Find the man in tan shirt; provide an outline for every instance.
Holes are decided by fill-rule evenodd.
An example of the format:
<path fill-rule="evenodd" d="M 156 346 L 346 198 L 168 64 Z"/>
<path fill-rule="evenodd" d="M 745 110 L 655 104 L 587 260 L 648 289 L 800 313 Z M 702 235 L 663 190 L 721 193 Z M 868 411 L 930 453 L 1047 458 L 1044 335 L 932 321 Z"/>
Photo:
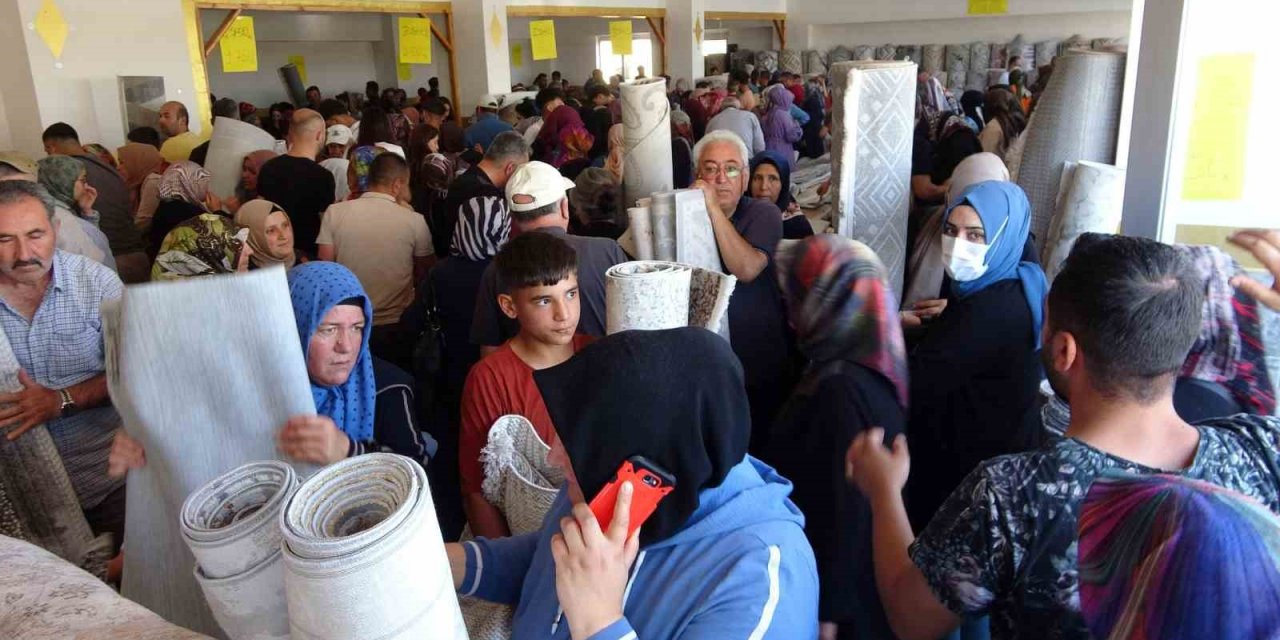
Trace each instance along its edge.
<path fill-rule="evenodd" d="M 358 277 L 374 308 L 373 329 L 369 346 L 374 355 L 410 371 L 415 329 L 401 324 L 401 316 L 414 300 L 416 283 L 424 278 L 434 260 L 431 237 L 424 218 L 405 204 L 410 199 L 409 174 L 406 162 L 396 154 L 386 153 L 377 156 L 371 166 L 369 190 L 359 198 L 334 204 L 324 213 L 317 241 L 318 259 L 338 262 L 347 267 Z"/>

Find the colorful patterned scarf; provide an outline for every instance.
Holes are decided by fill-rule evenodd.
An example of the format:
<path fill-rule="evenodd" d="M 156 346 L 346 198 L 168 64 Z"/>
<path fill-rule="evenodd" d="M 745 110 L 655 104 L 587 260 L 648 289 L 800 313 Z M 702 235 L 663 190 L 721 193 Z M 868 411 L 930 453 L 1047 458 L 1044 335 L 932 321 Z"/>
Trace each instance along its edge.
<path fill-rule="evenodd" d="M 197 206 L 207 211 L 205 203 L 212 174 L 196 163 L 188 161 L 181 161 L 170 165 L 161 178 L 158 189 L 161 200 L 180 200 Z"/>
<path fill-rule="evenodd" d="M 777 272 L 799 348 L 811 361 L 811 367 L 841 360 L 857 363 L 880 373 L 894 385 L 900 402 L 905 409 L 908 404 L 908 372 L 905 346 L 898 314 L 898 306 L 887 280 L 886 270 L 876 254 L 864 244 L 841 236 L 823 234 L 781 246 L 776 253 Z"/>
<path fill-rule="evenodd" d="M 350 199 L 355 199 L 368 190 L 372 163 L 377 156 L 386 152 L 382 147 L 367 145 L 355 148 L 351 153 L 351 164 L 356 176 L 356 189 L 351 192 Z"/>
<path fill-rule="evenodd" d="M 1199 379 L 1219 384 L 1226 388 L 1246 412 L 1262 415 L 1271 415 L 1275 412 L 1276 401 L 1266 365 L 1257 301 L 1239 292 L 1230 283 L 1230 278 L 1242 271 L 1231 255 L 1215 247 L 1176 245 L 1194 263 L 1205 281 L 1205 297 L 1201 331 L 1191 349 L 1180 373 L 1180 377 Z"/>
<path fill-rule="evenodd" d="M 1280 520 L 1263 506 L 1247 497 L 1211 484 L 1171 475 L 1132 476 L 1127 474 L 1097 478 L 1085 499 L 1079 521 L 1079 553 L 1080 609 L 1093 638 L 1157 640 L 1180 638 L 1280 638 Z"/>
<path fill-rule="evenodd" d="M 230 219 L 218 214 L 206 213 L 187 220 L 173 229 L 165 236 L 152 270 L 151 281 L 173 281 L 187 278 L 235 272 L 243 247 L 248 240 L 249 229 L 233 223 Z"/>

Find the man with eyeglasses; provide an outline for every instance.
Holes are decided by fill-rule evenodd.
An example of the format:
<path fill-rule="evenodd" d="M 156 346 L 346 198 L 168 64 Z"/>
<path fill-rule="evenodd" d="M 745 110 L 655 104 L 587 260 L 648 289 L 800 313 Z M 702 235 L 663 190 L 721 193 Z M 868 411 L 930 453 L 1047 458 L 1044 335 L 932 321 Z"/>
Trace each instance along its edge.
<path fill-rule="evenodd" d="M 773 255 L 783 235 L 782 214 L 773 203 L 746 196 L 749 179 L 748 150 L 743 140 L 731 131 L 710 131 L 693 149 L 697 178 L 694 187 L 702 188 L 724 269 L 739 279 L 728 309 L 731 344 L 743 365 L 752 416 L 751 453 L 759 457 L 766 445 L 767 431 L 778 409 L 790 392 L 794 377 L 790 367 L 792 339 L 783 318 L 781 299 L 773 264 Z"/>

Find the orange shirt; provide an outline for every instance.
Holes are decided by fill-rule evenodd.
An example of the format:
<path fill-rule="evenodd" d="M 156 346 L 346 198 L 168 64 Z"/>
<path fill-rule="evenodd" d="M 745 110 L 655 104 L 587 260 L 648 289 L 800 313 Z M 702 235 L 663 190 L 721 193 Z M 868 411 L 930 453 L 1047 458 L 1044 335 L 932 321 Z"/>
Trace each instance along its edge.
<path fill-rule="evenodd" d="M 467 376 L 462 396 L 459 462 L 463 494 L 480 493 L 484 475 L 480 452 L 486 444 L 489 430 L 500 417 L 513 414 L 522 416 L 530 421 L 539 437 L 549 445 L 553 442 L 554 426 L 533 377 L 534 369 L 518 357 L 508 341 L 496 351 L 475 364 Z M 591 336 L 580 334 L 573 338 L 573 347 L 575 353 L 595 339 Z"/>

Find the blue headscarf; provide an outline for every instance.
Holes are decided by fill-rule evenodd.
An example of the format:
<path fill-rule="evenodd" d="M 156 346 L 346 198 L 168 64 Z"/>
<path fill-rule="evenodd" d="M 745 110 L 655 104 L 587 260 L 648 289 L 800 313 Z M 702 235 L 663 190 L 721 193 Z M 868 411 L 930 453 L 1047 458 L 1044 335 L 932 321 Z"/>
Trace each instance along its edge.
<path fill-rule="evenodd" d="M 944 222 L 948 220 L 955 207 L 966 204 L 976 209 L 983 224 L 989 246 L 984 259 L 988 269 L 980 278 L 966 282 L 952 281 L 951 289 L 961 300 L 997 282 L 1015 278 L 1020 280 L 1033 321 L 1034 343 L 1039 349 L 1044 303 L 1048 288 L 1045 274 L 1037 263 L 1020 260 L 1030 232 L 1030 204 L 1023 190 L 1013 182 L 987 181 L 972 185 L 965 189 L 946 211 Z"/>
<path fill-rule="evenodd" d="M 371 303 L 356 276 L 348 268 L 333 262 L 316 261 L 297 266 L 288 271 L 288 281 L 299 337 L 306 358 L 311 337 L 329 311 L 343 301 L 352 298 L 360 298 L 363 302 L 365 324 L 358 359 L 346 383 L 336 386 L 323 386 L 312 383 L 311 388 L 317 412 L 332 419 L 341 430 L 354 440 L 363 442 L 372 439 L 376 391 L 372 359 L 368 345 L 371 332 L 373 315 Z"/>
<path fill-rule="evenodd" d="M 757 154 L 750 162 L 750 176 L 754 176 L 755 171 L 760 165 L 765 163 L 773 165 L 778 172 L 781 185 L 781 189 L 778 197 L 774 203 L 780 211 L 785 212 L 792 201 L 791 186 L 791 169 L 789 159 L 776 152 L 766 150 Z"/>

